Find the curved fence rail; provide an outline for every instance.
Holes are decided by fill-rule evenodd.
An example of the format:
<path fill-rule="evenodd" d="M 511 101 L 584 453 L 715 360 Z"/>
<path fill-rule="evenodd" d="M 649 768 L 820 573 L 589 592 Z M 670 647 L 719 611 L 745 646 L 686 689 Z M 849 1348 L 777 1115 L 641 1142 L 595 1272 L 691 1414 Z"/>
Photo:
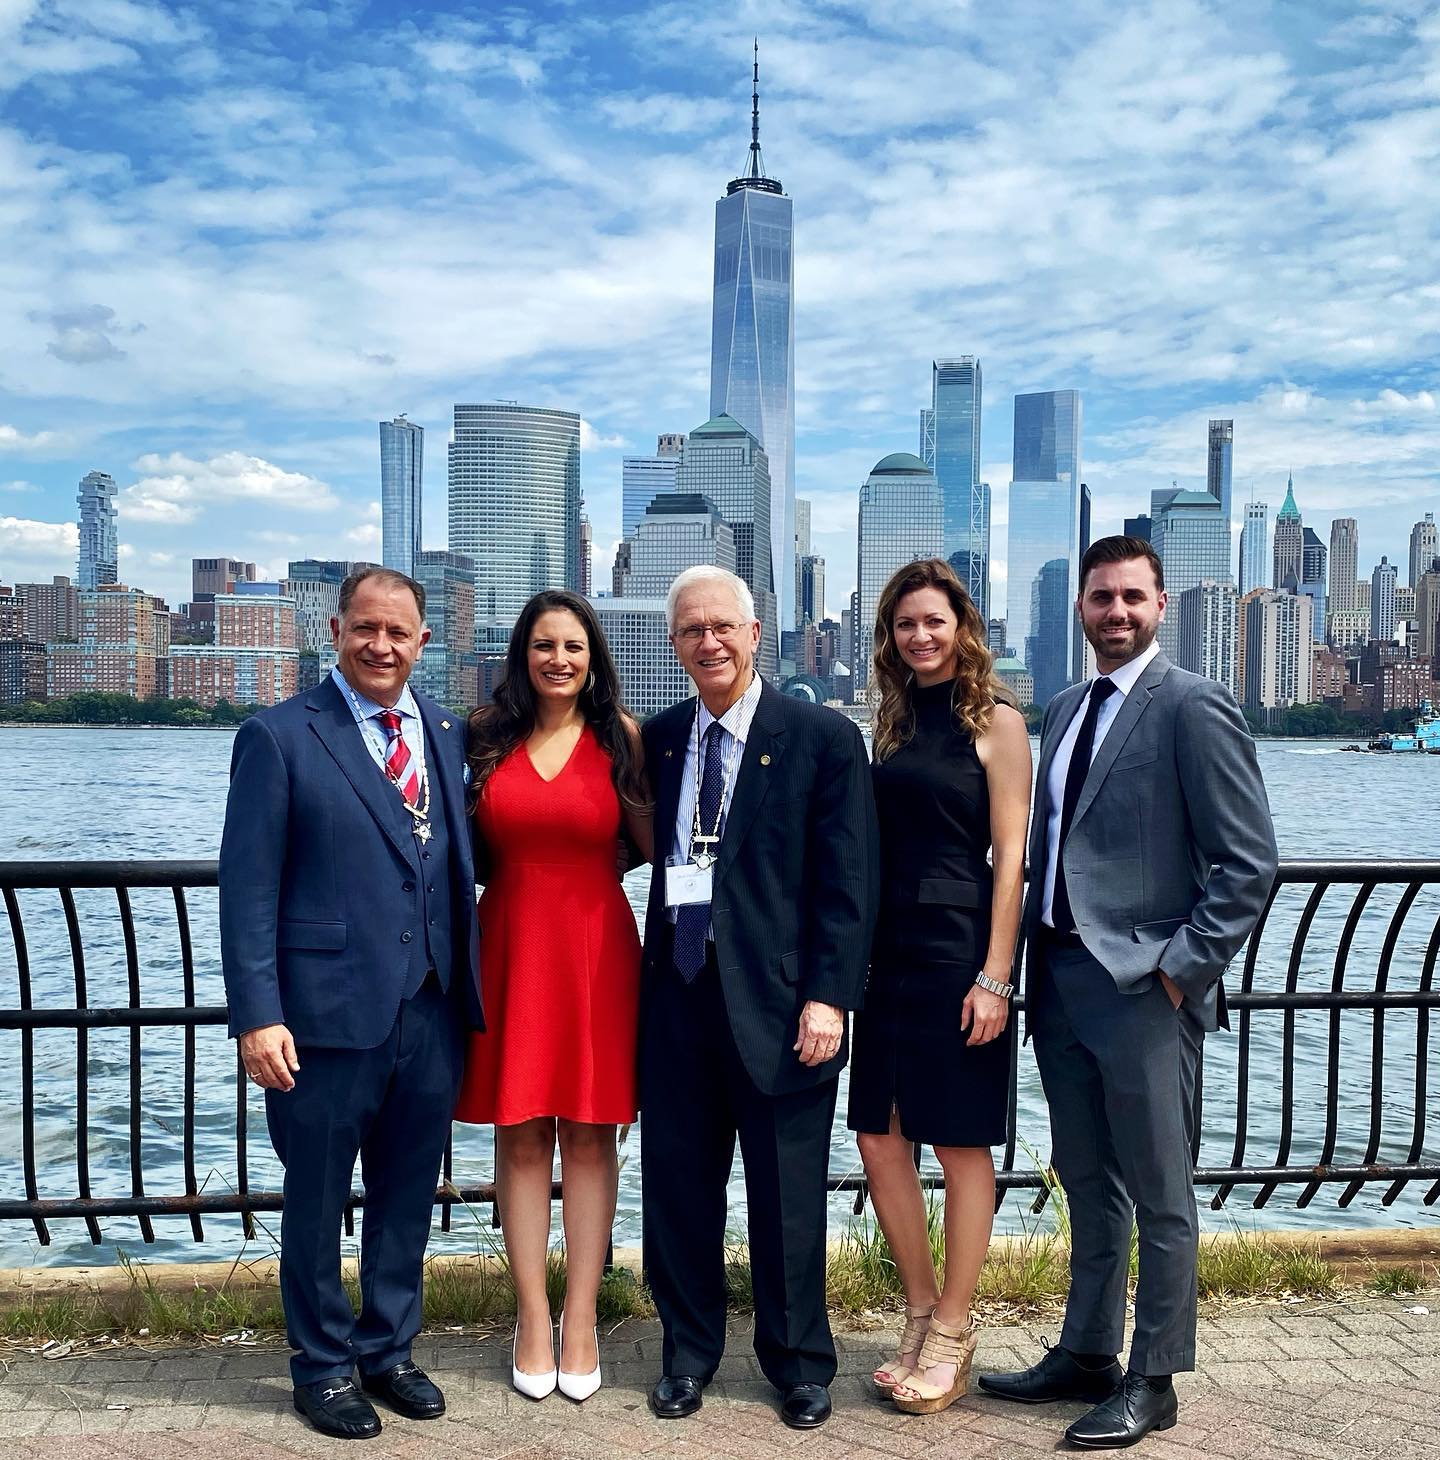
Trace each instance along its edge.
<path fill-rule="evenodd" d="M 0 1219 L 31 1222 L 40 1244 L 49 1244 L 51 1221 L 81 1219 L 98 1245 L 101 1217 L 135 1217 L 144 1242 L 154 1241 L 154 1218 L 183 1217 L 200 1243 L 207 1214 L 240 1214 L 247 1238 L 254 1235 L 254 1215 L 281 1209 L 282 1193 L 249 1185 L 251 1124 L 244 1071 L 232 1052 L 223 1067 L 200 1064 L 196 1032 L 226 1023 L 212 904 L 218 869 L 213 861 L 0 862 L 5 923 L 0 925 L 0 976 L 14 988 L 13 1004 L 0 983 L 0 1031 L 18 1036 L 19 1152 L 16 1172 L 12 1134 L 0 1143 L 0 1169 L 24 1187 L 0 1196 Z M 1323 1187 L 1338 1188 L 1341 1208 L 1367 1186 L 1383 1183 L 1382 1203 L 1391 1205 L 1413 1183 L 1426 1183 L 1425 1205 L 1440 1197 L 1440 1154 L 1427 1121 L 1440 1096 L 1440 1067 L 1431 1057 L 1431 1012 L 1440 1002 L 1434 979 L 1440 947 L 1440 861 L 1295 860 L 1282 863 L 1259 924 L 1227 977 L 1235 1039 L 1211 1038 L 1198 1088 L 1194 1180 L 1220 1209 L 1238 1188 L 1253 1188 L 1252 1205 L 1263 1207 L 1282 1186 L 1305 1208 Z M 124 1153 L 129 1192 L 93 1194 L 92 1034 L 123 1030 L 127 1120 L 102 1131 L 107 1172 Z M 37 1125 L 37 1035 L 62 1037 L 74 1034 L 65 1064 L 74 1103 L 45 1115 L 49 1132 L 63 1126 L 74 1157 L 73 1183 L 41 1147 L 50 1145 Z M 1030 1061 L 1019 1040 L 1012 1042 L 1008 1135 L 997 1173 L 997 1202 L 1009 1191 L 1035 1190 L 1037 1211 L 1048 1195 L 1047 1176 L 1029 1155 L 1047 1133 L 1017 1129 L 1017 1093 Z M 180 1129 L 147 1109 L 144 1086 L 147 1031 L 169 1029 L 181 1036 Z M 436 1200 L 448 1231 L 453 1205 L 494 1203 L 492 1183 L 454 1184 L 448 1147 Z M 197 1127 L 202 1122 L 210 1145 L 221 1139 L 234 1156 L 225 1190 L 208 1190 L 198 1174 Z M 155 1190 L 146 1175 L 152 1126 L 160 1131 L 168 1172 L 179 1148 L 183 1190 Z M 103 990 L 87 967 L 87 923 L 99 919 L 108 937 Z M 862 1175 L 832 1175 L 831 1190 L 854 1192 L 857 1212 L 866 1198 Z M 15 1071 L 14 1047 L 0 1037 L 0 1068 Z M 143 889 L 152 900 L 141 917 L 132 895 Z M 159 987 L 171 1002 L 145 1002 L 145 990 Z M 226 1081 L 234 1094 L 223 1097 L 221 1118 L 213 1096 Z M 191 918 L 201 896 L 210 900 L 199 926 Z M 112 1086 L 120 1075 L 110 1055 L 106 1068 Z M 356 1191 L 346 1221 L 365 1199 Z"/>

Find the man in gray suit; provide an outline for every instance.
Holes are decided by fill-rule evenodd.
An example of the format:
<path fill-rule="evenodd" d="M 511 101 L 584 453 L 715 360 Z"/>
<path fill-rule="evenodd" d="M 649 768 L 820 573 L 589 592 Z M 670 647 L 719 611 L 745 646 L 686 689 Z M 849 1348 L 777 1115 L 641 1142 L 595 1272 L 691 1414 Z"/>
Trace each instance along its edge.
<path fill-rule="evenodd" d="M 1178 1406 L 1170 1375 L 1194 1368 L 1198 1226 L 1191 1165 L 1195 1079 L 1204 1034 L 1226 1024 L 1221 975 L 1254 927 L 1274 879 L 1277 857 L 1271 817 L 1252 739 L 1232 695 L 1220 684 L 1174 667 L 1154 642 L 1166 605 L 1161 562 L 1146 540 L 1113 536 L 1093 543 L 1082 559 L 1077 609 L 1100 675 L 1055 697 L 1045 715 L 1030 846 L 1031 880 L 1025 915 L 1028 1023 L 1051 1116 L 1053 1165 L 1069 1200 L 1072 1232 L 1071 1285 L 1060 1342 L 1031 1370 L 980 1377 L 991 1395 L 1031 1403 L 1078 1399 L 1096 1406 L 1065 1432 L 1076 1448 L 1118 1449 L 1175 1424 Z M 1132 1220 L 1139 1233 L 1139 1273 L 1128 1371 L 1120 1369 Z"/>

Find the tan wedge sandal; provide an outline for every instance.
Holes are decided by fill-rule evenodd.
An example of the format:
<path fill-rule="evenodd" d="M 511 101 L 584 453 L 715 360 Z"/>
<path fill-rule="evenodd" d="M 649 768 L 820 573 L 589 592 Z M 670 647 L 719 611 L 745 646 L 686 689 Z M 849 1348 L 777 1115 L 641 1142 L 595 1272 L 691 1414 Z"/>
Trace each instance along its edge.
<path fill-rule="evenodd" d="M 887 1399 L 897 1385 L 905 1382 L 916 1368 L 902 1361 L 903 1355 L 918 1352 L 922 1347 L 934 1310 L 932 1305 L 923 1309 L 906 1307 L 906 1316 L 899 1340 L 896 1358 L 875 1371 L 872 1378 L 876 1391 Z"/>
<path fill-rule="evenodd" d="M 933 1316 L 916 1367 L 906 1379 L 897 1385 L 891 1396 L 897 1408 L 907 1413 L 926 1414 L 944 1410 L 968 1391 L 970 1371 L 978 1341 L 978 1331 L 973 1318 L 965 1328 L 951 1327 Z M 957 1371 L 948 1389 L 942 1389 L 920 1377 L 931 1368 L 942 1364 L 953 1364 Z"/>

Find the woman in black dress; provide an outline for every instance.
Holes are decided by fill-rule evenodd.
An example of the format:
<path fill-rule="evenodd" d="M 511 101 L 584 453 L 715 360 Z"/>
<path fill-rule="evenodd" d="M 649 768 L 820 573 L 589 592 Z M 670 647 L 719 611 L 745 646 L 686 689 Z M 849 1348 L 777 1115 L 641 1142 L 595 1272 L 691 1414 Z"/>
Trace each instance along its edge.
<path fill-rule="evenodd" d="M 847 1119 L 857 1138 L 876 1213 L 904 1285 L 907 1315 L 896 1358 L 875 1372 L 875 1384 L 909 1412 L 941 1410 L 966 1391 L 977 1336 L 969 1307 L 991 1235 L 995 1188 L 990 1146 L 1004 1141 L 1010 1049 L 1010 977 L 1021 911 L 1032 764 L 1026 724 L 992 670 L 980 615 L 947 562 L 930 558 L 903 567 L 888 583 L 877 606 L 873 683 L 879 698 L 874 721 L 873 782 L 880 822 L 882 906 L 863 1011 L 856 1019 Z M 914 1142 L 931 1145 L 944 1172 L 946 1261 L 943 1290 L 937 1280 L 927 1235 L 925 1202 L 912 1157 Z"/>

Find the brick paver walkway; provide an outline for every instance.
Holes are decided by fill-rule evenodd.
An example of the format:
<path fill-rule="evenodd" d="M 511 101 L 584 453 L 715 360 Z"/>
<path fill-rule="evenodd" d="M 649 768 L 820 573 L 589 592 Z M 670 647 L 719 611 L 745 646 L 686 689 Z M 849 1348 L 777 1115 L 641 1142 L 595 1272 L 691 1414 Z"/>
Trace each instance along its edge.
<path fill-rule="evenodd" d="M 814 1460 L 854 1457 L 1033 1457 L 1053 1455 L 1076 1406 L 1025 1409 L 972 1395 L 941 1416 L 909 1418 L 871 1396 L 865 1377 L 886 1352 L 887 1332 L 843 1332 L 834 1419 L 819 1432 L 802 1435 L 784 1429 L 750 1355 L 746 1322 L 736 1320 L 729 1354 L 696 1419 L 662 1424 L 651 1417 L 644 1402 L 658 1364 L 658 1329 L 652 1322 L 627 1324 L 604 1340 L 605 1388 L 582 1407 L 556 1394 L 537 1405 L 514 1394 L 508 1383 L 508 1340 L 430 1334 L 415 1356 L 445 1387 L 450 1411 L 441 1420 L 417 1424 L 386 1415 L 384 1436 L 364 1447 L 342 1447 L 315 1434 L 293 1413 L 283 1350 L 274 1349 L 115 1350 L 48 1361 L 14 1349 L 0 1356 L 0 1455 L 62 1460 L 98 1457 L 224 1457 L 229 1460 L 326 1454 L 538 1460 L 630 1460 L 636 1456 L 769 1457 L 792 1451 Z M 1167 1435 L 1150 1437 L 1137 1453 L 1153 1460 L 1260 1460 L 1264 1457 L 1383 1457 L 1387 1460 L 1440 1460 L 1440 1300 L 1433 1296 L 1394 1301 L 1366 1300 L 1220 1311 L 1202 1318 L 1199 1373 L 1181 1379 L 1181 1423 Z M 991 1327 L 983 1335 L 977 1368 L 1008 1368 L 1033 1361 L 1053 1323 L 1031 1327 Z"/>

